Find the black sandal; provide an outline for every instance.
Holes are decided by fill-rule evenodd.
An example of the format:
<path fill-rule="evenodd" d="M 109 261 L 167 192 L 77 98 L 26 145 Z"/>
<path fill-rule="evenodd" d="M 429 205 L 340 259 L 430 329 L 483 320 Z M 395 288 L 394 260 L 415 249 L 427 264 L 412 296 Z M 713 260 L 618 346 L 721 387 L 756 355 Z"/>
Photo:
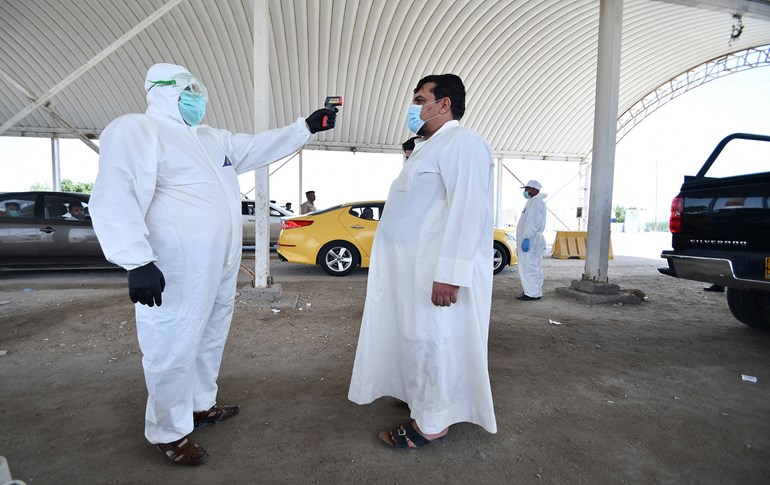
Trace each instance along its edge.
<path fill-rule="evenodd" d="M 404 424 L 397 428 L 387 432 L 393 441 L 392 443 L 380 436 L 381 441 L 388 447 L 396 449 L 416 449 L 424 447 L 434 442 L 441 441 L 446 436 L 443 436 L 430 440 L 426 438 L 413 427 L 414 419 L 409 418 Z M 414 447 L 409 446 L 410 441 Z"/>
<path fill-rule="evenodd" d="M 240 410 L 239 405 L 222 405 L 216 404 L 207 411 L 193 412 L 194 429 L 198 429 L 206 427 L 210 425 L 215 424 L 238 414 Z"/>
<path fill-rule="evenodd" d="M 208 455 L 205 450 L 196 443 L 190 440 L 188 435 L 178 440 L 170 443 L 155 444 L 155 448 L 159 451 L 170 461 L 175 464 L 190 466 L 199 466 L 207 461 Z"/>

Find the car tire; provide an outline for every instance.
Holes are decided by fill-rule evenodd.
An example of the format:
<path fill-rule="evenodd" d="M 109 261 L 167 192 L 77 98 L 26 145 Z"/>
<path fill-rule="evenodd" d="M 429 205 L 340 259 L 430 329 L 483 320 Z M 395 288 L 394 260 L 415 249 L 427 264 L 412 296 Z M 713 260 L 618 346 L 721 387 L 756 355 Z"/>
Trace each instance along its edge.
<path fill-rule="evenodd" d="M 504 245 L 498 242 L 494 242 L 493 259 L 493 274 L 497 274 L 501 272 L 509 264 L 510 260 L 510 256 L 507 250 Z"/>
<path fill-rule="evenodd" d="M 726 296 L 729 308 L 732 314 L 741 322 L 753 328 L 764 330 L 770 330 L 770 294 L 764 292 L 741 290 L 731 288 L 727 288 Z"/>
<path fill-rule="evenodd" d="M 334 276 L 345 276 L 351 273 L 359 263 L 360 259 L 357 249 L 350 243 L 343 241 L 335 241 L 325 245 L 319 253 L 318 261 L 323 270 L 328 274 Z"/>

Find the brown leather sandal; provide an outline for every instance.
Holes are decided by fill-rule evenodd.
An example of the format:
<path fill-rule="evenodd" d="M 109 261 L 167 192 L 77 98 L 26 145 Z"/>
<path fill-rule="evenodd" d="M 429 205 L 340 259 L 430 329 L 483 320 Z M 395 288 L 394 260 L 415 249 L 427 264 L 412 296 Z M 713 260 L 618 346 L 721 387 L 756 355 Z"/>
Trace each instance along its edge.
<path fill-rule="evenodd" d="M 194 429 L 198 429 L 206 427 L 210 425 L 215 424 L 238 414 L 240 410 L 239 405 L 222 405 L 216 404 L 207 411 L 193 412 Z"/>
<path fill-rule="evenodd" d="M 155 448 L 159 450 L 170 461 L 175 464 L 190 466 L 195 466 L 200 465 L 206 462 L 208 455 L 198 444 L 190 440 L 188 435 L 179 440 L 169 443 L 156 444 Z"/>

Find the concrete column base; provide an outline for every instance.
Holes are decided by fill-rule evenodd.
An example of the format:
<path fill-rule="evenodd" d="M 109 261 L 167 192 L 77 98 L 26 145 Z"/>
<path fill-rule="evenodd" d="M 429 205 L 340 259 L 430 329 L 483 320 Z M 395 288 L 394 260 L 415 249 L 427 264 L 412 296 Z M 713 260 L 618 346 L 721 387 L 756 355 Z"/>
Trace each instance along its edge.
<path fill-rule="evenodd" d="M 584 280 L 572 280 L 570 287 L 574 289 L 585 293 L 607 295 L 612 295 L 620 292 L 620 287 L 616 284 L 604 282 L 596 282 Z"/>
<path fill-rule="evenodd" d="M 639 304 L 646 299 L 646 295 L 640 290 L 635 289 L 623 290 L 616 284 L 581 280 L 572 280 L 570 287 L 565 287 L 555 288 L 558 295 L 576 299 L 579 302 L 591 306 L 599 304 Z"/>
<path fill-rule="evenodd" d="M 266 308 L 275 309 L 296 309 L 299 294 L 295 292 L 283 293 L 281 284 L 274 284 L 264 288 L 254 288 L 249 285 L 243 286 L 236 295 L 236 300 L 239 305 L 245 305 L 262 309 Z"/>

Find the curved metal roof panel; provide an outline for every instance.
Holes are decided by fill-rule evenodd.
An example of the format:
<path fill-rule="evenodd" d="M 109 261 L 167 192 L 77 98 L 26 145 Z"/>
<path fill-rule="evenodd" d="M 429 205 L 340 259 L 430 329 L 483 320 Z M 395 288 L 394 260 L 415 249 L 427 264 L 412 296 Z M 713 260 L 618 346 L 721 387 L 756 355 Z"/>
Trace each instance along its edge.
<path fill-rule="evenodd" d="M 409 136 L 403 119 L 414 86 L 423 75 L 453 71 L 464 79 L 468 93 L 464 124 L 485 134 L 498 155 L 581 158 L 591 151 L 599 5 L 599 0 L 494 1 L 400 0 L 267 0 L 270 18 L 270 126 L 282 126 L 320 106 L 326 95 L 342 95 L 345 102 L 336 130 L 320 134 L 312 146 L 325 149 L 399 150 L 401 141 Z M 206 81 L 210 94 L 206 123 L 238 132 L 253 131 L 253 0 L 186 0 L 178 4 L 51 98 L 50 103 L 66 121 L 85 132 L 96 136 L 111 120 L 125 113 L 144 111 L 145 103 L 142 83 L 146 70 L 156 61 L 182 64 Z M 31 0 L 0 3 L 0 71 L 40 97 L 169 2 L 158 0 L 71 0 Z M 729 13 L 649 0 L 625 0 L 619 105 L 621 113 L 658 87 L 695 66 L 730 53 L 770 43 L 770 21 L 745 16 L 743 33 L 734 43 L 728 43 L 733 19 Z M 67 130 L 40 108 L 24 118 L 5 135 L 67 134 Z M 1 75 L 0 123 L 10 119 L 31 102 Z"/>

